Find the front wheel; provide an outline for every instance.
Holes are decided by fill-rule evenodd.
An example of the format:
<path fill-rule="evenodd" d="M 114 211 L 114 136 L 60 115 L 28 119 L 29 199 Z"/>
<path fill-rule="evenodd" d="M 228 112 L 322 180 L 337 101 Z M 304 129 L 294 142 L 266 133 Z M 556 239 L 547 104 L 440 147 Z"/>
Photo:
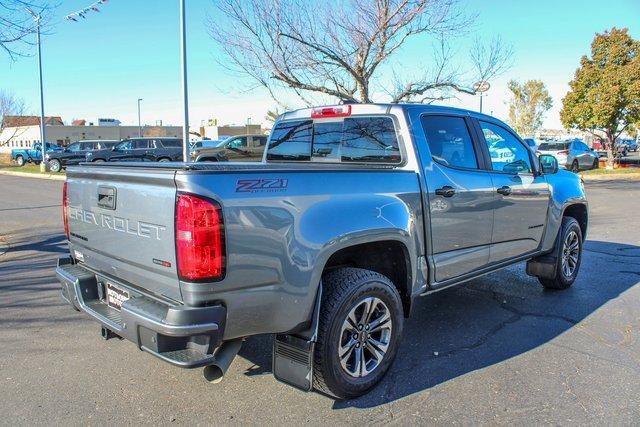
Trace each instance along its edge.
<path fill-rule="evenodd" d="M 327 273 L 323 278 L 323 291 L 318 336 L 315 348 L 313 385 L 316 390 L 335 397 L 344 399 L 357 397 L 365 393 L 381 381 L 394 360 L 398 348 L 403 326 L 403 312 L 401 299 L 396 288 L 388 278 L 376 272 L 355 268 L 340 268 Z"/>
<path fill-rule="evenodd" d="M 48 161 L 48 163 L 50 171 L 56 173 L 60 171 L 61 169 L 61 164 L 59 160 L 55 159 L 52 159 Z"/>
<path fill-rule="evenodd" d="M 573 284 L 577 276 L 581 262 L 582 250 L 583 243 L 582 238 L 582 232 L 578 223 L 573 217 L 564 217 L 562 223 L 559 237 L 554 250 L 556 259 L 555 274 L 553 278 L 540 278 L 539 281 L 546 289 L 567 289 Z"/>
<path fill-rule="evenodd" d="M 101 159 L 96 159 L 91 162 L 96 163 L 102 163 L 106 161 L 102 159 Z"/>
<path fill-rule="evenodd" d="M 16 160 L 17 165 L 21 167 L 24 166 L 25 162 L 23 156 L 18 156 L 17 155 Z"/>
<path fill-rule="evenodd" d="M 592 166 L 592 169 L 598 169 L 599 167 L 599 160 L 597 157 L 596 160 L 595 158 Z"/>

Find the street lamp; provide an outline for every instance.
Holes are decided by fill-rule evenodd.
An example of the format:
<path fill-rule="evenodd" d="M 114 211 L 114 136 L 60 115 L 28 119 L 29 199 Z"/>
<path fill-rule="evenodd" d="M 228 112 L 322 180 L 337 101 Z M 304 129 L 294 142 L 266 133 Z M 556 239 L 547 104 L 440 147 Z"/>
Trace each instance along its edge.
<path fill-rule="evenodd" d="M 189 128 L 188 105 L 187 74 L 186 40 L 185 4 L 185 0 L 180 0 L 180 22 L 181 40 L 180 44 L 181 50 L 182 84 L 184 121 L 183 126 L 183 161 L 185 162 L 189 161 Z"/>
<path fill-rule="evenodd" d="M 41 109 L 40 120 L 40 130 L 41 152 L 41 158 L 40 169 L 41 173 L 46 172 L 46 166 L 45 159 L 46 151 L 45 128 L 45 118 L 44 107 L 43 86 L 42 69 L 41 48 L 41 39 L 40 37 L 41 17 L 40 13 L 36 14 L 30 8 L 26 8 L 27 12 L 33 17 L 37 30 L 37 46 L 39 70 L 40 105 Z"/>
<path fill-rule="evenodd" d="M 142 98 L 138 98 L 137 102 L 138 112 L 138 120 L 139 132 L 139 136 L 142 137 L 141 117 L 140 108 L 140 103 L 143 99 Z"/>

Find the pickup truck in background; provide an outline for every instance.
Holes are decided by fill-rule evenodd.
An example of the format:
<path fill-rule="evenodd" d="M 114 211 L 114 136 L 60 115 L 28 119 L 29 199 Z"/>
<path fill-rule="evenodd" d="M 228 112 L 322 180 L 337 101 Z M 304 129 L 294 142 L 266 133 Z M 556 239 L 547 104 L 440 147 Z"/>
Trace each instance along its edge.
<path fill-rule="evenodd" d="M 12 160 L 19 166 L 23 166 L 27 163 L 41 164 L 42 158 L 42 146 L 40 142 L 36 142 L 29 148 L 24 148 L 12 149 L 11 155 Z M 47 142 L 45 146 L 45 153 L 62 151 L 64 149 L 57 145 Z"/>
<path fill-rule="evenodd" d="M 196 147 L 190 151 L 190 159 L 197 162 L 206 161 L 258 162 L 262 160 L 268 136 L 264 135 L 240 135 L 242 136 L 231 137 L 214 147 Z"/>
<path fill-rule="evenodd" d="M 415 299 L 525 260 L 528 272 L 547 289 L 568 289 L 577 278 L 588 221 L 587 199 L 579 176 L 560 169 L 553 156 L 538 156 L 506 125 L 493 117 L 460 109 L 420 105 L 348 104 L 285 112 L 274 125 L 262 163 L 115 163 L 69 167 L 63 193 L 64 222 L 71 255 L 60 258 L 56 270 L 64 299 L 102 324 L 103 337 L 121 336 L 168 363 L 188 368 L 203 367 L 206 379 L 219 381 L 238 351 L 245 336 L 274 333 L 273 372 L 277 379 L 307 391 L 313 389 L 340 398 L 354 398 L 373 388 L 386 374 L 400 346 L 404 319 L 409 316 Z"/>

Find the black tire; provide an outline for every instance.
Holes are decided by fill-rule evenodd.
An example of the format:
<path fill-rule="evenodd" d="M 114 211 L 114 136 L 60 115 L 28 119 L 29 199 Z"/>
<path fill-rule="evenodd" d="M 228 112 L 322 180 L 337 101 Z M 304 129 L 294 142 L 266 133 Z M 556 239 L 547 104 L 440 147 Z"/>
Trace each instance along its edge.
<path fill-rule="evenodd" d="M 91 162 L 96 163 L 102 163 L 106 161 L 103 159 L 96 159 Z"/>
<path fill-rule="evenodd" d="M 579 165 L 577 160 L 574 160 L 571 166 L 571 171 L 575 173 L 578 173 L 579 171 Z"/>
<path fill-rule="evenodd" d="M 598 169 L 599 167 L 599 159 L 596 158 L 596 160 L 595 158 L 592 166 L 592 169 Z"/>
<path fill-rule="evenodd" d="M 372 271 L 356 268 L 340 268 L 325 274 L 323 278 L 323 290 L 317 339 L 314 356 L 314 369 L 313 386 L 318 391 L 337 398 L 346 399 L 361 396 L 381 381 L 394 360 L 398 348 L 403 326 L 403 309 L 399 293 L 393 284 L 387 277 Z M 383 302 L 382 308 L 387 310 L 390 318 L 390 328 L 384 340 L 388 342 L 386 351 L 371 371 L 360 377 L 351 376 L 341 365 L 339 354 L 340 343 L 344 336 L 343 326 L 350 312 L 359 308 L 369 297 Z M 363 344 L 360 353 L 373 355 L 369 350 L 363 351 L 367 344 Z M 348 340 L 356 332 L 355 328 L 352 332 L 345 331 Z M 374 333 L 368 334 L 364 332 L 363 340 L 370 338 Z M 354 361 L 358 353 L 353 350 Z M 381 341 L 384 339 L 379 335 Z"/>
<path fill-rule="evenodd" d="M 26 161 L 25 163 L 24 157 L 19 155 L 19 156 L 16 157 L 16 161 L 17 165 L 21 167 L 25 165 Z"/>
<path fill-rule="evenodd" d="M 55 173 L 60 172 L 61 168 L 61 164 L 59 160 L 55 159 L 52 159 L 48 161 L 48 163 L 50 171 Z"/>
<path fill-rule="evenodd" d="M 160 162 L 171 162 L 171 159 L 169 158 L 161 158 L 157 161 Z"/>
<path fill-rule="evenodd" d="M 562 223 L 558 238 L 554 250 L 554 254 L 556 258 L 555 277 L 551 279 L 545 278 L 538 278 L 543 287 L 550 289 L 560 290 L 569 288 L 573 284 L 577 277 L 581 262 L 583 245 L 581 228 L 575 218 L 569 217 L 564 217 Z M 566 249 L 566 244 L 568 237 L 573 232 L 577 237 L 577 260 L 571 274 L 567 274 L 563 267 L 563 254 Z"/>

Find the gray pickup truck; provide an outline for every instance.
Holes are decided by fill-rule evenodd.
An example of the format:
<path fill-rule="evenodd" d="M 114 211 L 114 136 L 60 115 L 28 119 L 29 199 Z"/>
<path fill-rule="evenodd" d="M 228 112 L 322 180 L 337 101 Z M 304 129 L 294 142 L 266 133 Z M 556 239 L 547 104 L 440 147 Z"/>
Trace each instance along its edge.
<path fill-rule="evenodd" d="M 577 175 L 559 168 L 552 156 L 537 156 L 508 126 L 492 117 L 460 109 L 419 105 L 348 104 L 287 112 L 275 122 L 262 163 L 115 163 L 69 167 L 63 198 L 65 230 L 69 240 L 70 255 L 59 260 L 57 270 L 64 300 L 101 323 L 103 338 L 120 337 L 133 341 L 139 348 L 181 368 L 204 367 L 205 378 L 218 382 L 237 353 L 245 336 L 274 333 L 272 368 L 277 379 L 305 390 L 314 389 L 341 399 L 362 395 L 379 382 L 388 370 L 401 342 L 404 318 L 409 316 L 415 299 L 525 260 L 528 272 L 547 289 L 566 289 L 577 279 L 589 214 L 583 186 Z"/>

